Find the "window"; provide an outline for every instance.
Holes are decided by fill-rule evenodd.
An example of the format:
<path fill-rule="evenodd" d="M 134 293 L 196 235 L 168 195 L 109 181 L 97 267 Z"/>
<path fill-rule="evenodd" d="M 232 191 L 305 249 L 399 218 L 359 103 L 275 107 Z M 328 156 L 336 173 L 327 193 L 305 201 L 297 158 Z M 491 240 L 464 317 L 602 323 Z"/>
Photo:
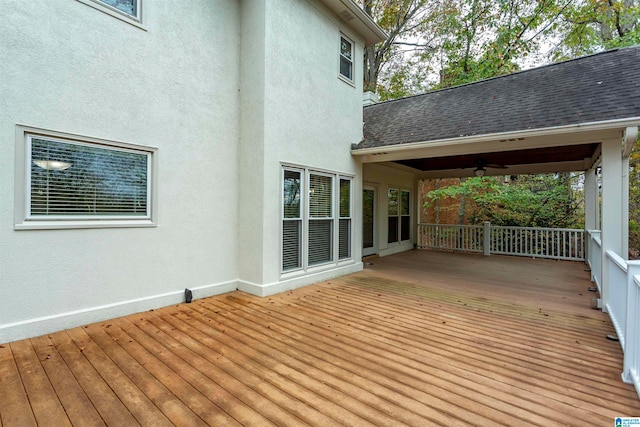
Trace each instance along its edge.
<path fill-rule="evenodd" d="M 144 148 L 115 143 L 111 144 L 65 138 L 43 134 L 24 133 L 24 196 L 22 202 L 24 208 L 15 228 L 83 228 L 88 227 L 152 225 L 152 171 L 155 149 Z"/>
<path fill-rule="evenodd" d="M 134 18 L 139 19 L 138 9 L 139 11 L 139 0 L 97 0 L 109 6 Z"/>
<path fill-rule="evenodd" d="M 285 170 L 283 182 L 283 262 L 282 267 L 283 271 L 301 268 L 301 250 L 302 224 L 301 205 L 302 201 L 301 186 L 301 180 L 302 172 L 293 170 Z"/>
<path fill-rule="evenodd" d="M 394 243 L 402 241 L 410 240 L 411 236 L 410 203 L 410 192 L 405 190 L 389 189 L 388 194 L 388 243 Z"/>
<path fill-rule="evenodd" d="M 312 266 L 329 262 L 333 260 L 333 250 L 332 246 L 333 238 L 333 202 L 332 197 L 333 177 L 329 176 L 315 174 L 311 173 L 309 177 L 309 222 L 308 265 Z"/>
<path fill-rule="evenodd" d="M 78 0 L 79 2 L 119 19 L 134 25 L 140 28 L 145 29 L 141 24 L 142 22 L 142 0 Z"/>
<path fill-rule="evenodd" d="M 333 263 L 351 258 L 351 178 L 329 173 L 285 167 L 283 173 L 282 271 L 305 270 L 310 267 Z"/>
<path fill-rule="evenodd" d="M 339 67 L 340 75 L 345 78 L 351 82 L 353 81 L 353 43 L 345 37 L 341 35 L 340 44 L 340 65 Z"/>
<path fill-rule="evenodd" d="M 340 178 L 340 191 L 339 198 L 340 202 L 339 223 L 339 259 L 346 259 L 351 258 L 351 179 Z"/>

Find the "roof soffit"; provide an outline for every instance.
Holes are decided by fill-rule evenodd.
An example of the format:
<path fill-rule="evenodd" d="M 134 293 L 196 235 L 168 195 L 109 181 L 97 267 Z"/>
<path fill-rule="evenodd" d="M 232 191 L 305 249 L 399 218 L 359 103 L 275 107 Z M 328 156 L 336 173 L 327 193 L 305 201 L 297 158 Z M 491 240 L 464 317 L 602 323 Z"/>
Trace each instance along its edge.
<path fill-rule="evenodd" d="M 365 39 L 365 45 L 368 46 L 384 41 L 388 36 L 376 22 L 368 15 L 352 0 L 318 0 L 334 13 L 348 26 L 360 35 Z"/>

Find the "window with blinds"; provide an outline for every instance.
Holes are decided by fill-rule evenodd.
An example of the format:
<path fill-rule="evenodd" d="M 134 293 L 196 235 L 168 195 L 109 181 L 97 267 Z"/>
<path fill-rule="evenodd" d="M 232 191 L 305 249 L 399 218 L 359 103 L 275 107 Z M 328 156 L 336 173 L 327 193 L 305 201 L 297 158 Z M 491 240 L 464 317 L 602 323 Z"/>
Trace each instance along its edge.
<path fill-rule="evenodd" d="M 282 224 L 282 272 L 289 272 L 332 263 L 351 258 L 351 232 L 352 223 L 351 178 L 329 173 L 319 172 L 302 168 L 283 167 L 282 182 L 283 187 Z"/>
<path fill-rule="evenodd" d="M 284 170 L 283 185 L 283 221 L 282 270 L 287 271 L 301 268 L 301 249 L 302 227 L 301 202 L 302 202 L 301 194 L 302 175 L 301 171 L 289 170 Z"/>
<path fill-rule="evenodd" d="M 351 179 L 340 178 L 339 195 L 339 219 L 338 256 L 339 260 L 351 258 Z"/>
<path fill-rule="evenodd" d="M 309 216 L 308 231 L 309 235 L 308 246 L 308 265 L 311 266 L 329 262 L 333 260 L 333 177 L 324 175 L 320 175 L 311 173 L 309 176 Z"/>
<path fill-rule="evenodd" d="M 27 140 L 28 165 L 27 170 L 27 219 L 149 219 L 151 215 L 150 181 L 151 153 L 123 148 L 102 146 L 94 144 L 28 135 Z"/>

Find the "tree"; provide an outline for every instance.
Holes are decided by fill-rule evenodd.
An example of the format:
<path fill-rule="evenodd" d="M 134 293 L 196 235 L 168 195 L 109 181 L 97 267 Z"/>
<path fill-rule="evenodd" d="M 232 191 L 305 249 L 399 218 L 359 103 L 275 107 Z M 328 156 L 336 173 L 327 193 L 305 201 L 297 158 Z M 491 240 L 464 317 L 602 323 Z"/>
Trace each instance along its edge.
<path fill-rule="evenodd" d="M 378 92 L 378 78 L 382 67 L 386 64 L 394 63 L 399 51 L 398 47 L 402 45 L 409 45 L 414 44 L 417 48 L 419 44 L 408 41 L 424 30 L 425 16 L 429 14 L 429 5 L 437 2 L 430 2 L 426 0 L 363 0 L 363 9 L 388 33 L 388 38 L 378 45 L 366 47 L 364 54 L 364 85 L 365 91 Z"/>
<path fill-rule="evenodd" d="M 363 0 L 363 8 L 389 33 L 389 40 L 365 49 L 365 89 L 377 92 L 382 99 L 391 99 L 435 89 L 467 83 L 516 71 L 526 65 L 535 65 L 574 57 L 608 48 L 632 45 L 640 42 L 640 0 L 431 0 Z"/>
<path fill-rule="evenodd" d="M 640 0 L 583 0 L 576 2 L 569 7 L 563 15 L 563 23 L 554 28 L 557 32 L 558 41 L 551 53 L 551 59 L 556 60 L 568 59 L 606 49 L 628 46 L 640 43 Z"/>
<path fill-rule="evenodd" d="M 508 182 L 502 182 L 496 177 L 476 177 L 463 180 L 458 184 L 430 191 L 426 195 L 426 205 L 433 206 L 436 201 L 448 198 L 459 200 L 459 205 L 449 205 L 453 208 L 459 208 L 464 203 L 469 213 L 465 216 L 469 223 L 476 224 L 488 221 L 495 225 L 535 227 L 579 228 L 583 226 L 582 206 L 584 201 L 575 191 L 578 174 L 558 173 L 558 174 L 522 175 Z"/>

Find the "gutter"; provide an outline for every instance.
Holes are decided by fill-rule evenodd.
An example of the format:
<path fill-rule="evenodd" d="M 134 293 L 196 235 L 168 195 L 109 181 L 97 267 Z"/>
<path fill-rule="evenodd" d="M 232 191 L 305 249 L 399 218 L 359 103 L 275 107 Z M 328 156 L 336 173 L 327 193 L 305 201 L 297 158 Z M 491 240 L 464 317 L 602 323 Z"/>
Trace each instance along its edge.
<path fill-rule="evenodd" d="M 375 154 L 389 154 L 394 152 L 398 152 L 428 148 L 452 146 L 464 144 L 476 143 L 500 140 L 515 140 L 543 136 L 603 130 L 608 130 L 616 128 L 627 128 L 627 136 L 631 134 L 628 129 L 635 128 L 635 134 L 637 138 L 637 129 L 640 124 L 640 117 L 618 119 L 553 127 L 478 135 L 449 138 L 437 140 L 402 143 L 386 146 L 373 147 L 360 149 L 356 148 L 352 148 L 351 153 L 354 156 L 359 156 Z"/>

